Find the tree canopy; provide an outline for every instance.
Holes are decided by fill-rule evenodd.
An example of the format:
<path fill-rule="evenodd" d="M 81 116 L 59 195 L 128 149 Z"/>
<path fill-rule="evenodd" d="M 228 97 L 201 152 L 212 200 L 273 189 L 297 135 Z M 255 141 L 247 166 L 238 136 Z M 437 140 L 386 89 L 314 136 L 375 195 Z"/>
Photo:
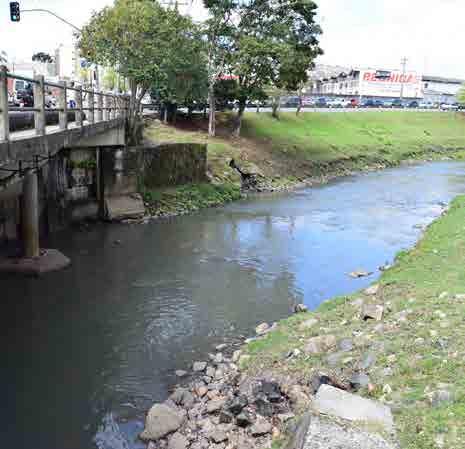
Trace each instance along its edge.
<path fill-rule="evenodd" d="M 188 67 L 190 71 L 199 66 L 198 61 L 201 53 L 199 46 L 202 42 L 198 37 L 198 29 L 191 19 L 183 16 L 176 10 L 164 8 L 157 2 L 152 0 L 115 0 L 115 4 L 93 14 L 88 24 L 83 28 L 79 43 L 82 54 L 90 61 L 109 67 L 114 67 L 117 72 L 129 80 L 131 98 L 129 110 L 130 129 L 132 133 L 136 126 L 140 101 L 149 89 L 155 88 L 164 95 L 173 96 L 173 82 L 180 86 L 180 75 Z"/>
<path fill-rule="evenodd" d="M 155 0 L 115 0 L 115 4 L 93 14 L 89 22 L 83 29 L 79 44 L 83 55 L 91 62 L 111 67 L 123 77 L 128 79 L 131 93 L 130 116 L 137 117 L 140 101 L 148 90 L 162 103 L 187 105 L 204 101 L 208 95 L 210 108 L 210 131 L 214 135 L 215 96 L 227 86 L 218 84 L 228 76 L 235 80 L 229 87 L 228 97 L 234 96 L 239 105 L 236 132 L 239 133 L 242 114 L 248 101 L 265 98 L 265 89 L 295 90 L 307 80 L 307 73 L 316 57 L 322 53 L 318 40 L 321 29 L 315 21 L 317 5 L 311 0 L 203 0 L 210 16 L 201 26 L 197 25 L 188 17 L 182 16 L 176 9 L 164 8 Z"/>
<path fill-rule="evenodd" d="M 460 90 L 458 94 L 458 99 L 459 103 L 464 104 L 465 104 L 465 83 Z"/>
<path fill-rule="evenodd" d="M 279 89 L 296 90 L 302 82 L 307 81 L 308 77 L 307 72 L 312 66 L 314 59 L 322 53 L 318 40 L 321 30 L 319 26 L 315 21 L 317 6 L 312 0 L 248 0 L 237 5 L 235 12 L 234 31 L 231 36 L 231 48 L 227 54 L 226 65 L 230 74 L 236 75 L 238 79 L 237 99 L 239 103 L 238 120 L 235 131 L 239 133 L 242 114 L 247 101 L 262 97 L 264 89 L 269 86 L 273 86 Z"/>
<path fill-rule="evenodd" d="M 32 57 L 32 61 L 36 61 L 44 63 L 50 63 L 54 62 L 54 58 L 49 54 L 44 52 L 36 52 Z"/>

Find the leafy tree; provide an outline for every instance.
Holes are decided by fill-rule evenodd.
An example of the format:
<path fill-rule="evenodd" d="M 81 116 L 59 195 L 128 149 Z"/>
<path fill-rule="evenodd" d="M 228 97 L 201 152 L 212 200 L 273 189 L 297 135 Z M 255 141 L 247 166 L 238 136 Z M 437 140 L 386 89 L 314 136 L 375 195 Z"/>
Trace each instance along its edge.
<path fill-rule="evenodd" d="M 458 99 L 459 103 L 464 104 L 465 104 L 465 84 L 464 84 L 458 94 Z"/>
<path fill-rule="evenodd" d="M 201 37 L 200 30 L 193 28 L 189 31 L 190 35 L 189 39 L 181 39 L 174 43 L 172 50 L 172 57 L 165 59 L 160 67 L 161 76 L 152 84 L 151 93 L 152 98 L 156 98 L 162 105 L 164 110 L 170 112 L 168 119 L 174 118 L 177 106 L 182 105 L 191 108 L 196 104 L 204 102 L 207 95 L 207 79 L 205 51 L 205 44 Z"/>
<path fill-rule="evenodd" d="M 206 50 L 207 56 L 208 98 L 209 108 L 209 135 L 214 136 L 216 132 L 216 123 L 215 119 L 216 105 L 215 88 L 226 68 L 227 55 L 231 48 L 233 40 L 233 18 L 238 9 L 239 4 L 239 0 L 204 0 L 204 6 L 208 9 L 210 16 L 204 25 L 204 31 L 206 38 L 207 46 Z"/>
<path fill-rule="evenodd" d="M 139 113 L 141 100 L 150 88 L 167 79 L 163 69 L 170 65 L 170 61 L 177 60 L 177 53 L 184 45 L 189 46 L 194 37 L 196 27 L 190 18 L 181 16 L 176 9 L 165 9 L 157 1 L 149 0 L 115 0 L 115 4 L 93 14 L 88 24 L 83 28 L 79 44 L 82 53 L 89 61 L 106 66 L 117 68 L 118 73 L 129 80 L 130 98 L 128 120 L 128 126 L 130 142 L 134 143 L 137 139 L 141 125 Z"/>
<path fill-rule="evenodd" d="M 225 107 L 236 99 L 237 93 L 238 84 L 236 79 L 231 77 L 232 78 L 222 78 L 216 81 L 214 88 L 215 107 Z"/>
<path fill-rule="evenodd" d="M 232 48 L 227 55 L 227 66 L 231 73 L 238 76 L 238 98 L 239 105 L 235 127 L 235 134 L 239 136 L 243 113 L 247 102 L 260 96 L 266 86 L 273 86 L 279 89 L 296 90 L 301 83 L 307 81 L 307 72 L 312 66 L 314 59 L 323 52 L 319 46 L 318 37 L 321 32 L 319 25 L 315 21 L 317 6 L 312 0 L 251 0 L 242 4 L 238 9 L 238 16 Z"/>
<path fill-rule="evenodd" d="M 54 59 L 50 54 L 42 52 L 37 52 L 39 53 L 35 53 L 32 57 L 32 61 L 36 61 L 44 63 L 53 63 L 54 61 Z"/>

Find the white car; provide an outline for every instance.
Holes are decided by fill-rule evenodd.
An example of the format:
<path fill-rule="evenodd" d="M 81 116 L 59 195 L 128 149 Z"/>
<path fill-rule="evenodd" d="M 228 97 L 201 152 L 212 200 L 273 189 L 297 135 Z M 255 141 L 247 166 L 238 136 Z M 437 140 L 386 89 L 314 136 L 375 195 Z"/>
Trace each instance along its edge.
<path fill-rule="evenodd" d="M 457 104 L 453 104 L 443 103 L 440 105 L 440 109 L 443 111 L 456 111 L 458 110 L 458 106 Z"/>
<path fill-rule="evenodd" d="M 341 99 L 329 99 L 331 100 L 327 100 L 327 106 L 330 108 L 340 108 L 344 107 L 343 102 L 345 100 Z"/>
<path fill-rule="evenodd" d="M 430 102 L 420 102 L 418 107 L 421 109 L 434 109 L 436 107 L 434 103 Z"/>

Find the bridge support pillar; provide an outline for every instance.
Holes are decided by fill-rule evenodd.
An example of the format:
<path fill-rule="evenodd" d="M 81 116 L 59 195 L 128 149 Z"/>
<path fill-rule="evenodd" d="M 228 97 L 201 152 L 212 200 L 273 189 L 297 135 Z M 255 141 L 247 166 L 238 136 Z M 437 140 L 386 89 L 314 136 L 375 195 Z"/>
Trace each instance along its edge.
<path fill-rule="evenodd" d="M 37 172 L 33 170 L 26 173 L 24 177 L 23 184 L 22 211 L 21 209 L 22 223 L 21 221 L 22 232 L 23 256 L 18 258 L 0 257 L 0 273 L 13 273 L 26 275 L 39 276 L 45 273 L 62 269 L 70 264 L 70 260 L 57 250 L 53 249 L 40 249 L 39 244 L 39 208 L 38 185 Z"/>
<path fill-rule="evenodd" d="M 39 256 L 39 216 L 38 193 L 38 183 L 36 171 L 29 171 L 25 176 L 23 182 L 22 218 L 22 238 L 24 249 L 24 256 L 30 258 Z"/>

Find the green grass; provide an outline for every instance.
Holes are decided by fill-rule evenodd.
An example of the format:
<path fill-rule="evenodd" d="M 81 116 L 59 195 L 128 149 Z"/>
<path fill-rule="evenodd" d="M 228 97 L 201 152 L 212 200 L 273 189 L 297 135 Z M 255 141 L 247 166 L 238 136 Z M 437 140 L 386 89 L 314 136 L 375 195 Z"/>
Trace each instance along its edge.
<path fill-rule="evenodd" d="M 354 350 L 343 354 L 338 366 L 342 369 L 342 378 L 351 374 L 356 368 L 358 363 L 369 351 L 377 353 L 376 363 L 366 371 L 375 387 L 371 393 L 362 390 L 361 395 L 368 395 L 392 405 L 402 449 L 432 449 L 438 447 L 436 439 L 444 439 L 444 448 L 465 448 L 465 299 L 457 299 L 455 294 L 465 294 L 465 195 L 454 201 L 449 211 L 428 228 L 423 239 L 410 252 L 403 252 L 398 256 L 395 266 L 383 273 L 379 283 L 381 288 L 374 300 L 362 292 L 323 303 L 318 310 L 312 313 L 298 314 L 280 322 L 277 329 L 261 339 L 250 343 L 244 350 L 251 356 L 244 367 L 252 373 L 269 369 L 301 377 L 316 370 L 333 372 L 324 355 L 300 356 L 289 361 L 285 356 L 291 349 L 302 349 L 309 337 L 324 333 L 336 335 L 337 339 L 350 338 L 356 343 Z M 384 304 L 383 332 L 375 329 L 377 323 L 360 321 L 358 310 L 352 302 L 357 298 Z M 428 393 L 443 387 L 452 393 L 454 400 L 434 408 L 428 399 Z M 313 328 L 303 330 L 298 325 L 311 317 L 315 317 L 320 321 Z M 387 377 L 382 370 L 391 366 L 394 375 Z M 393 389 L 391 394 L 382 393 L 386 383 Z M 399 313 L 408 310 L 407 321 L 401 319 Z"/>
<path fill-rule="evenodd" d="M 212 205 L 217 205 L 238 197 L 239 175 L 228 166 L 232 158 L 246 171 L 263 175 L 272 187 L 282 189 L 289 188 L 304 180 L 323 182 L 330 177 L 339 176 L 354 171 L 395 165 L 406 159 L 439 159 L 444 157 L 465 158 L 465 115 L 454 113 L 392 111 L 388 112 L 334 113 L 301 113 L 298 117 L 293 113 L 282 113 L 279 120 L 273 119 L 269 113 L 245 113 L 241 139 L 233 138 L 230 133 L 232 113 L 218 114 L 218 137 L 208 138 L 205 121 L 197 118 L 190 122 L 180 120 L 177 127 L 154 123 L 145 129 L 145 138 L 155 142 L 208 143 L 208 170 L 214 186 L 222 186 L 223 191 L 205 189 L 205 187 L 186 187 L 192 191 L 187 193 L 186 189 L 168 189 L 158 192 L 149 192 L 157 201 L 147 201 L 153 214 L 185 212 Z M 235 186 L 235 193 L 231 195 L 231 184 Z"/>
<path fill-rule="evenodd" d="M 175 127 L 158 124 L 146 128 L 146 139 L 161 142 L 189 142 L 208 143 L 208 161 L 210 171 L 217 182 L 239 182 L 238 175 L 227 166 L 232 157 L 247 170 L 261 173 L 277 185 L 314 177 L 344 174 L 348 171 L 396 164 L 407 159 L 435 159 L 444 157 L 465 158 L 465 114 L 453 113 L 398 111 L 369 112 L 323 113 L 304 112 L 297 116 L 293 113 L 281 113 L 278 121 L 268 113 L 246 113 L 243 120 L 242 135 L 239 139 L 231 137 L 230 132 L 232 113 L 218 114 L 218 137 L 208 138 L 205 122 L 199 119 Z"/>
<path fill-rule="evenodd" d="M 233 184 L 226 184 L 218 185 L 204 183 L 206 184 L 191 184 L 175 187 L 154 189 L 142 191 L 144 202 L 148 205 L 151 215 L 156 216 L 160 216 L 172 214 L 181 214 L 195 211 L 202 208 L 219 206 L 225 203 L 239 199 L 241 195 L 239 187 Z"/>
<path fill-rule="evenodd" d="M 247 114 L 244 121 L 243 136 L 269 143 L 274 151 L 313 161 L 331 161 L 343 158 L 365 157 L 375 159 L 380 158 L 397 161 L 408 157 L 429 147 L 465 148 L 465 116 L 454 113 L 418 112 L 396 111 L 389 112 L 334 113 L 302 113 L 298 117 L 292 113 L 282 113 L 279 120 L 273 119 L 270 114 Z"/>

